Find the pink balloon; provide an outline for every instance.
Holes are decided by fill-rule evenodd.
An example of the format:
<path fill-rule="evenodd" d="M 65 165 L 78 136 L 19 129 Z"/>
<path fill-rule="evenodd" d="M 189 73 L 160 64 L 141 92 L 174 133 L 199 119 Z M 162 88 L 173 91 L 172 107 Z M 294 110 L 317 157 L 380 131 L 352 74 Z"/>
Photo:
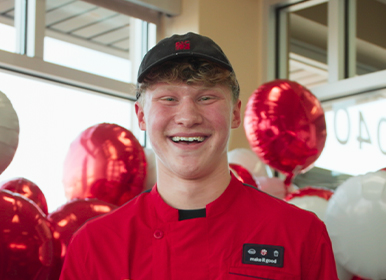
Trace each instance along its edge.
<path fill-rule="evenodd" d="M 128 130 L 118 125 L 114 124 L 103 123 L 91 127 L 82 132 L 71 144 L 64 163 L 63 181 L 65 190 L 65 195 L 69 201 L 76 198 L 97 198 L 103 201 L 120 206 L 140 193 L 144 190 L 146 177 L 146 160 L 144 150 L 133 134 Z"/>
<path fill-rule="evenodd" d="M 237 148 L 228 152 L 228 161 L 229 163 L 238 164 L 242 166 L 249 171 L 253 178 L 254 177 L 259 177 L 264 176 L 268 177 L 268 172 L 267 174 L 266 166 L 259 158 L 251 149 L 241 148 Z"/>
<path fill-rule="evenodd" d="M 5 182 L 0 186 L 0 189 L 3 189 L 18 193 L 31 200 L 42 210 L 45 215 L 49 214 L 48 213 L 48 208 L 45 196 L 41 190 L 36 184 L 29 180 L 21 177 L 19 178 L 15 178 Z"/>
<path fill-rule="evenodd" d="M 246 107 L 244 122 L 244 126 L 247 138 L 253 151 L 267 164 L 286 175 L 285 185 L 290 185 L 293 176 L 304 170 L 318 158 L 323 150 L 326 138 L 326 125 L 324 116 L 324 112 L 317 98 L 308 90 L 299 84 L 295 82 L 287 80 L 276 80 L 264 84 L 257 89 L 250 97 Z"/>
<path fill-rule="evenodd" d="M 280 199 L 283 199 L 290 192 L 292 192 L 296 190 L 296 186 L 290 185 L 288 188 L 284 183 L 284 181 L 279 178 L 275 177 L 270 178 L 268 177 L 257 177 L 255 179 L 259 189 L 262 191 Z"/>

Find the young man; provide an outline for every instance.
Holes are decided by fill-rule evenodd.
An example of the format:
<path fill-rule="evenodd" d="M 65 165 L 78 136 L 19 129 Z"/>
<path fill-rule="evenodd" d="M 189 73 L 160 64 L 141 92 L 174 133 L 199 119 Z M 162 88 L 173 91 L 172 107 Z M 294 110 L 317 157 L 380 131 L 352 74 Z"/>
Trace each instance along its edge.
<path fill-rule="evenodd" d="M 209 38 L 192 33 L 176 35 L 161 41 L 145 56 L 139 69 L 136 111 L 140 128 L 146 130 L 157 158 L 157 184 L 148 192 L 143 193 L 108 215 L 92 220 L 76 233 L 69 248 L 60 280 L 87 279 L 108 279 L 127 280 L 152 279 L 179 280 L 268 279 L 337 280 L 336 269 L 330 241 L 324 225 L 314 214 L 297 208 L 241 183 L 230 173 L 227 157 L 227 146 L 231 129 L 240 126 L 240 112 L 239 87 L 232 66 L 220 48 Z"/>

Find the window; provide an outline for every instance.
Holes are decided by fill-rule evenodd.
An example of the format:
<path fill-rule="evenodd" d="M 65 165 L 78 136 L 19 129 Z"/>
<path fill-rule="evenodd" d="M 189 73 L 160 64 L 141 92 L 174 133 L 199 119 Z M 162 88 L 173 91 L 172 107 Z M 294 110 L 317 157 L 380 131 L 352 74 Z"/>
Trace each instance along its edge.
<path fill-rule="evenodd" d="M 133 82 L 132 67 L 130 57 L 130 41 L 133 41 L 141 31 L 136 25 L 141 26 L 142 21 L 120 13 L 82 1 L 46 1 L 45 23 L 44 56 L 44 60 L 53 63 L 114 79 L 126 82 Z M 107 62 L 109 66 L 105 66 Z"/>
<path fill-rule="evenodd" d="M 123 1 L 115 1 L 112 10 L 85 2 L 64 0 L 28 1 L 28 5 L 21 5 L 27 1 L 0 1 L 0 78 L 1 82 L 0 89 L 10 100 L 18 115 L 20 127 L 19 144 L 14 159 L 8 167 L 0 176 L 0 182 L 17 177 L 23 177 L 37 184 L 46 197 L 50 213 L 65 203 L 64 190 L 62 183 L 63 162 L 72 141 L 83 131 L 89 127 L 104 122 L 118 124 L 132 131 L 143 146 L 147 144 L 145 133 L 138 128 L 133 105 L 135 98 L 133 87 L 140 61 L 145 52 L 155 44 L 157 22 L 154 16 L 141 13 L 149 22 L 118 12 L 120 5 L 134 5 Z M 103 2 L 105 6 L 111 5 Z"/>
<path fill-rule="evenodd" d="M 288 7 L 278 9 L 278 13 L 279 23 L 278 27 L 280 36 L 277 37 L 278 53 L 278 60 L 279 66 L 276 71 L 276 76 L 282 78 L 288 78 L 310 88 L 316 86 L 326 83 L 328 78 L 327 71 L 327 31 L 328 27 L 327 16 L 328 3 L 325 1 L 319 1 L 316 3 L 306 2 Z"/>
<path fill-rule="evenodd" d="M 356 32 L 355 48 L 356 70 L 356 75 L 361 75 L 378 71 L 385 70 L 386 68 L 386 30 L 382 27 L 385 21 L 386 11 L 386 1 L 370 0 L 356 0 L 356 9 L 352 16 L 355 14 L 356 24 L 350 27 Z"/>
<path fill-rule="evenodd" d="M 63 163 L 72 141 L 83 131 L 89 127 L 104 122 L 117 124 L 131 130 L 135 129 L 133 106 L 132 101 L 114 97 L 108 96 L 54 83 L 50 83 L 40 80 L 23 77 L 2 71 L 0 72 L 1 90 L 10 100 L 18 116 L 20 130 L 18 147 L 14 158 L 9 166 L 0 176 L 1 181 L 7 180 L 17 177 L 23 177 L 37 184 L 46 197 L 50 213 L 65 202 L 64 191 L 62 180 Z"/>
<path fill-rule="evenodd" d="M 298 82 L 303 85 L 307 85 L 309 88 L 327 83 L 327 45 L 328 40 L 327 35 L 328 24 L 327 19 L 327 14 L 328 2 L 323 2 L 316 5 L 299 7 L 294 11 L 289 13 L 289 29 L 288 33 L 289 39 L 289 45 L 288 60 L 289 66 L 288 75 L 290 79 Z"/>
<path fill-rule="evenodd" d="M 9 0 L 7 1 L 0 1 L 0 35 L 1 33 L 0 40 L 0 50 L 4 50 L 10 52 L 16 52 L 16 30 L 14 24 L 14 0 Z"/>
<path fill-rule="evenodd" d="M 327 139 L 325 147 L 320 157 L 315 163 L 316 167 L 327 169 L 352 175 L 357 175 L 385 168 L 384 164 L 386 160 L 385 147 L 385 123 L 386 115 L 383 109 L 385 100 L 386 78 L 386 45 L 384 41 L 386 33 L 379 23 L 386 17 L 386 2 L 378 0 L 355 0 L 351 1 L 329 0 L 295 1 L 282 1 L 266 0 L 271 16 L 276 19 L 268 27 L 268 39 L 268 56 L 275 59 L 267 61 L 267 69 L 276 69 L 268 71 L 267 80 L 282 78 L 293 80 L 308 88 L 317 96 L 325 110 L 327 126 Z"/>

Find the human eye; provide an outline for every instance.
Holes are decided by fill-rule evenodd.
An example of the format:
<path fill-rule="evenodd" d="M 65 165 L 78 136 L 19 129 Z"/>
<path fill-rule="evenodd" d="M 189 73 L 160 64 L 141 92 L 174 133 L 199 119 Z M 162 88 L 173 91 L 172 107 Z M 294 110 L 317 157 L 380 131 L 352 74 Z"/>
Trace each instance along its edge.
<path fill-rule="evenodd" d="M 200 97 L 199 96 L 198 101 L 205 104 L 209 104 L 215 101 L 216 100 L 216 96 L 214 95 L 204 95 Z"/>
<path fill-rule="evenodd" d="M 175 101 L 177 100 L 173 97 L 164 97 L 160 99 L 163 101 L 167 101 L 172 102 L 170 101 Z"/>
<path fill-rule="evenodd" d="M 172 96 L 163 96 L 159 98 L 158 97 L 159 102 L 163 103 L 161 104 L 170 105 L 174 104 L 179 100 L 176 97 Z"/>
<path fill-rule="evenodd" d="M 212 99 L 212 97 L 208 96 L 207 96 L 200 97 L 200 100 L 203 101 L 207 101 Z"/>

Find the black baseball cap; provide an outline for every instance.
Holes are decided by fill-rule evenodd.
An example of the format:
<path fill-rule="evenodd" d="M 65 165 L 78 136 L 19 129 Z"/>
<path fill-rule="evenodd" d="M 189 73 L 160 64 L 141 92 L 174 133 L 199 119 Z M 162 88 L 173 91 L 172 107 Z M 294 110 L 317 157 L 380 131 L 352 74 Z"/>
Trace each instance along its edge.
<path fill-rule="evenodd" d="M 151 68 L 164 62 L 179 57 L 194 57 L 203 58 L 216 63 L 233 72 L 233 69 L 228 59 L 220 47 L 211 39 L 205 36 L 204 36 L 190 32 L 182 35 L 174 35 L 164 39 L 159 42 L 151 49 L 147 52 L 142 61 L 139 68 L 137 80 L 140 84 Z"/>

